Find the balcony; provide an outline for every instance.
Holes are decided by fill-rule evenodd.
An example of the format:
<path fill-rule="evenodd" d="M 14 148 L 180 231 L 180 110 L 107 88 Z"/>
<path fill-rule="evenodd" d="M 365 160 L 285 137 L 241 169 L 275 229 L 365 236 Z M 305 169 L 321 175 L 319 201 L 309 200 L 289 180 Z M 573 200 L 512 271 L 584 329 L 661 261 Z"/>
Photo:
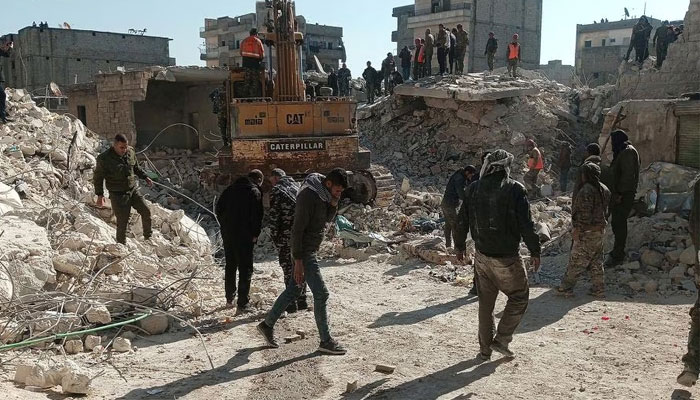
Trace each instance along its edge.
<path fill-rule="evenodd" d="M 466 3 L 460 8 L 451 7 L 451 10 L 432 13 L 427 10 L 422 14 L 416 13 L 416 16 L 408 18 L 408 29 L 421 29 L 437 27 L 441 23 L 447 26 L 453 26 L 459 23 L 465 24 L 465 29 L 471 17 L 472 12 L 470 3 Z"/>
<path fill-rule="evenodd" d="M 213 48 L 201 49 L 200 47 L 200 60 L 207 60 L 218 59 L 220 54 L 220 52 L 218 48 Z"/>

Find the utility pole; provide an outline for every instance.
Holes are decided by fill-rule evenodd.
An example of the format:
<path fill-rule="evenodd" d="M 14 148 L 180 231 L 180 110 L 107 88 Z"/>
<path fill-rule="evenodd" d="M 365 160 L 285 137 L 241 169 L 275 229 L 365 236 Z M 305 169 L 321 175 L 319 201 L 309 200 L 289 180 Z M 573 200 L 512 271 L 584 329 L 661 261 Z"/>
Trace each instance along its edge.
<path fill-rule="evenodd" d="M 646 15 L 646 11 L 647 3 L 645 0 L 644 6 L 644 10 L 643 15 Z"/>

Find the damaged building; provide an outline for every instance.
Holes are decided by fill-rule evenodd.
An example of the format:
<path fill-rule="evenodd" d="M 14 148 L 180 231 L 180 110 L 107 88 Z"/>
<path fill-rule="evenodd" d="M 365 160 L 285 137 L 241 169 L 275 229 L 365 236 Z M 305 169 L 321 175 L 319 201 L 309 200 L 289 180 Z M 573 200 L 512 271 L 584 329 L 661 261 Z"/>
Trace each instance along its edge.
<path fill-rule="evenodd" d="M 461 24 L 469 34 L 470 42 L 465 61 L 465 69 L 470 72 L 487 70 L 487 58 L 484 52 L 489 32 L 493 31 L 500 42 L 500 47 L 495 59 L 496 65 L 506 66 L 506 45 L 514 33 L 519 33 L 522 49 L 522 67 L 530 69 L 537 69 L 540 61 L 542 18 L 542 0 L 522 0 L 516 7 L 510 0 L 494 0 L 486 2 L 475 0 L 415 0 L 415 4 L 393 8 L 393 17 L 397 18 L 397 30 L 392 33 L 392 42 L 396 43 L 398 51 L 405 46 L 414 49 L 414 38 L 424 38 L 426 29 L 430 28 L 435 34 L 440 23 L 451 29 Z M 437 67 L 437 58 L 433 57 L 433 70 Z"/>

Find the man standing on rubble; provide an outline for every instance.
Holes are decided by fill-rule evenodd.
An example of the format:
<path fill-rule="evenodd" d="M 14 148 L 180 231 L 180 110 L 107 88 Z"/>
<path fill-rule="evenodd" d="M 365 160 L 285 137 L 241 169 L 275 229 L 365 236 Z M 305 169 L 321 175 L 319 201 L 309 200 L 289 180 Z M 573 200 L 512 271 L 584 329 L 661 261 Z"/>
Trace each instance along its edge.
<path fill-rule="evenodd" d="M 271 174 L 269 180 L 272 186 L 270 194 L 269 224 L 271 229 L 270 234 L 274 243 L 278 250 L 279 262 L 283 271 L 285 286 L 293 285 L 293 259 L 292 259 L 290 242 L 296 204 L 296 199 L 299 189 L 298 183 L 291 177 L 286 175 L 285 171 L 278 169 L 274 169 Z M 304 284 L 300 295 L 296 301 L 290 303 L 286 310 L 289 314 L 300 310 L 308 309 L 306 294 L 306 284 Z"/>
<path fill-rule="evenodd" d="M 669 26 L 669 21 L 665 20 L 656 30 L 653 39 L 653 44 L 656 49 L 656 58 L 657 56 L 656 68 L 661 68 L 666 57 L 670 40 L 673 34 L 672 26 Z"/>
<path fill-rule="evenodd" d="M 445 221 L 444 228 L 446 248 L 451 248 L 453 235 L 457 221 L 457 214 L 460 203 L 465 200 L 465 191 L 467 184 L 477 171 L 473 166 L 468 166 L 460 169 L 451 175 L 446 186 L 441 205 Z"/>
<path fill-rule="evenodd" d="M 338 72 L 339 87 L 340 97 L 350 96 L 350 91 L 351 71 L 347 67 L 346 63 L 342 63 L 342 68 L 340 68 Z"/>
<path fill-rule="evenodd" d="M 438 63 L 439 65 L 439 74 L 444 75 L 446 71 L 447 57 L 447 52 L 449 48 L 449 34 L 446 30 L 443 24 L 439 24 L 439 26 L 436 41 Z"/>
<path fill-rule="evenodd" d="M 224 146 L 230 145 L 230 138 L 227 132 L 227 121 L 226 98 L 226 92 L 223 87 L 216 89 L 210 93 L 209 97 L 212 103 L 213 108 L 212 112 L 217 115 L 218 119 L 218 124 L 221 136 Z"/>
<path fill-rule="evenodd" d="M 432 34 L 430 29 L 426 29 L 425 38 L 424 48 L 425 58 L 425 62 L 424 66 L 425 66 L 424 76 L 432 76 L 432 61 L 434 52 L 435 40 L 434 36 Z"/>
<path fill-rule="evenodd" d="M 411 67 L 411 60 L 413 56 L 409 50 L 408 46 L 404 46 L 399 55 L 401 62 L 401 66 L 402 72 L 401 70 L 402 77 L 404 81 L 408 81 L 410 77 Z"/>
<path fill-rule="evenodd" d="M 560 149 L 559 156 L 557 162 L 557 166 L 559 167 L 560 177 L 560 192 L 565 193 L 568 187 L 568 179 L 569 173 L 571 166 L 571 145 L 567 142 L 563 142 Z"/>
<path fill-rule="evenodd" d="M 338 96 L 339 90 L 339 84 L 338 77 L 333 68 L 330 68 L 330 70 L 327 81 L 327 85 L 332 89 L 332 96 Z"/>
<path fill-rule="evenodd" d="M 418 80 L 423 77 L 424 72 L 425 52 L 424 44 L 424 40 L 416 38 L 414 43 L 416 48 L 413 59 L 413 79 Z"/>
<path fill-rule="evenodd" d="M 524 187 L 509 177 L 514 156 L 504 150 L 496 150 L 488 155 L 482 168 L 480 179 L 467 188 L 465 201 L 460 209 L 457 226 L 455 246 L 458 251 L 458 259 L 463 260 L 465 256 L 467 235 L 470 231 L 476 247 L 475 264 L 479 301 L 479 332 L 480 356 L 483 361 L 490 359 L 493 350 L 511 358 L 515 356 L 509 348 L 509 344 L 527 308 L 529 299 L 529 286 L 527 272 L 519 253 L 521 237 L 531 254 L 531 264 L 535 271 L 539 271 L 541 247 L 530 212 L 530 207 Z M 496 331 L 493 311 L 499 291 L 505 293 L 508 298 L 503 315 Z"/>
<path fill-rule="evenodd" d="M 531 196 L 531 198 L 537 198 L 539 195 L 539 189 L 537 182 L 539 174 L 544 167 L 544 161 L 541 153 L 533 139 L 528 139 L 526 142 L 528 153 L 527 165 L 529 169 L 523 178 L 524 184 L 528 192 Z"/>
<path fill-rule="evenodd" d="M 680 384 L 691 388 L 698 380 L 700 372 L 700 263 L 697 250 L 700 249 L 700 180 L 695 183 L 694 188 L 693 204 L 689 221 L 689 228 L 691 235 L 692 241 L 696 250 L 694 254 L 695 262 L 694 268 L 695 274 L 695 282 L 698 294 L 695 304 L 690 310 L 691 324 L 688 341 L 688 350 L 682 359 L 685 366 L 684 371 L 678 376 L 677 381 Z"/>
<path fill-rule="evenodd" d="M 601 171 L 599 166 L 592 162 L 587 162 L 580 168 L 581 184 L 572 205 L 573 244 L 566 273 L 561 285 L 557 289 L 557 294 L 569 297 L 574 295 L 573 290 L 581 274 L 586 270 L 590 270 L 592 286 L 590 294 L 597 298 L 605 298 L 605 287 L 603 261 L 603 242 L 607 220 L 607 212 L 610 199 L 610 192 L 606 186 L 600 182 Z"/>
<path fill-rule="evenodd" d="M 489 38 L 486 45 L 485 54 L 487 58 L 488 67 L 490 72 L 493 72 L 494 68 L 494 61 L 495 57 L 498 47 L 498 41 L 495 37 L 494 31 L 489 33 Z"/>
<path fill-rule="evenodd" d="M 378 77 L 378 72 L 372 66 L 370 61 L 367 62 L 367 67 L 362 75 L 365 80 L 366 85 L 367 97 L 368 104 L 373 104 L 376 92 L 376 84 Z"/>
<path fill-rule="evenodd" d="M 384 87 L 384 91 L 385 95 L 390 95 L 392 90 L 391 85 L 392 85 L 391 80 L 391 76 L 394 71 L 396 71 L 396 66 L 393 53 L 389 52 L 387 55 L 386 59 L 383 60 L 381 67 L 381 74 L 383 79 Z"/>
<path fill-rule="evenodd" d="M 144 238 L 146 241 L 152 236 L 151 213 L 138 189 L 138 178 L 143 179 L 150 188 L 154 183 L 139 166 L 134 149 L 128 145 L 128 140 L 123 134 L 117 134 L 110 148 L 99 155 L 96 160 L 96 166 L 93 177 L 94 188 L 97 196 L 96 207 L 104 207 L 104 188 L 105 184 L 109 192 L 112 208 L 117 222 L 116 237 L 117 243 L 126 244 L 126 234 L 132 207 L 141 215 Z"/>
<path fill-rule="evenodd" d="M 13 121 L 7 118 L 6 100 L 5 85 L 5 78 L 2 64 L 0 62 L 0 122 L 5 123 L 5 124 Z M 0 57 L 10 57 L 11 54 L 14 47 L 14 45 L 12 41 L 5 42 L 4 37 L 0 42 Z"/>
<path fill-rule="evenodd" d="M 508 72 L 513 78 L 517 78 L 517 69 L 521 59 L 521 47 L 518 41 L 520 36 L 517 33 L 513 35 L 512 40 L 508 45 L 507 49 L 508 51 L 507 57 L 508 63 Z"/>
<path fill-rule="evenodd" d="M 338 203 L 343 192 L 348 186 L 347 172 L 337 167 L 326 176 L 314 172 L 305 179 L 298 196 L 291 235 L 292 253 L 294 260 L 294 284 L 288 286 L 278 298 L 264 320 L 256 327 L 271 348 L 279 347 L 274 337 L 274 325 L 291 302 L 296 301 L 301 293 L 301 286 L 306 281 L 313 294 L 314 302 L 314 314 L 320 338 L 319 352 L 330 354 L 344 355 L 346 351 L 330 334 L 326 305 L 329 294 L 322 277 L 316 255 L 324 236 L 326 225 L 335 218 Z"/>
<path fill-rule="evenodd" d="M 260 74 L 263 64 L 265 53 L 262 41 L 257 36 L 259 31 L 255 28 L 252 28 L 249 33 L 249 37 L 245 38 L 240 45 L 240 50 L 242 58 L 242 67 L 245 68 L 245 87 L 243 90 L 245 97 L 262 97 L 262 91 L 260 79 Z"/>
<path fill-rule="evenodd" d="M 449 66 L 449 73 L 452 74 L 455 72 L 456 52 L 457 39 L 456 37 L 457 31 L 454 27 L 450 32 L 449 28 L 445 28 L 449 36 L 449 46 L 448 50 Z"/>
<path fill-rule="evenodd" d="M 455 35 L 456 35 L 455 58 L 456 56 L 456 73 L 460 75 L 464 73 L 464 62 L 466 54 L 467 49 L 469 45 L 469 40 L 467 32 L 463 30 L 463 25 L 458 23 Z"/>
<path fill-rule="evenodd" d="M 646 17 L 647 16 L 642 16 L 634 27 L 625 60 L 628 61 L 633 47 L 635 50 L 636 63 L 642 64 L 648 56 L 648 42 L 653 28 Z"/>
<path fill-rule="evenodd" d="M 248 311 L 250 289 L 254 263 L 253 254 L 255 245 L 262 229 L 263 209 L 261 189 L 264 178 L 263 173 L 257 169 L 251 171 L 248 175 L 239 178 L 223 192 L 216 205 L 215 212 L 219 223 L 226 260 L 225 275 L 225 294 L 228 309 L 233 307 L 233 299 L 238 291 L 237 313 L 242 313 Z M 237 289 L 236 285 L 236 275 L 237 271 L 239 276 Z"/>
<path fill-rule="evenodd" d="M 624 261 L 627 236 L 627 220 L 632 209 L 639 181 L 639 175 L 641 163 L 638 152 L 631 144 L 625 131 L 619 129 L 611 133 L 611 138 L 613 154 L 613 160 L 610 167 L 611 175 L 611 188 L 612 196 L 610 209 L 612 217 L 611 225 L 615 240 L 613 251 L 609 255 L 606 265 L 610 266 L 619 265 Z"/>
<path fill-rule="evenodd" d="M 602 160 L 600 156 L 600 146 L 596 143 L 590 143 L 587 147 L 584 156 L 584 161 L 582 165 L 588 163 L 592 163 L 598 166 L 602 170 L 601 166 Z M 576 175 L 576 180 L 572 196 L 572 201 L 576 196 L 578 191 L 583 184 L 583 179 L 580 172 Z M 606 182 L 601 173 L 601 182 Z"/>

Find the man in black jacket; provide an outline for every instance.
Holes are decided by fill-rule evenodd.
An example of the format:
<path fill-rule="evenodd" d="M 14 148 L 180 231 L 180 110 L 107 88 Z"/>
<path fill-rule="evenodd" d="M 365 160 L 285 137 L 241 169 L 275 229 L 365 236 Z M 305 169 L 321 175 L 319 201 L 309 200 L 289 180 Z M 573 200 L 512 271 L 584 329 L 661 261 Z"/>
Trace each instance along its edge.
<path fill-rule="evenodd" d="M 262 197 L 260 188 L 264 178 L 262 172 L 258 170 L 253 170 L 246 176 L 238 179 L 224 191 L 216 205 L 216 214 L 219 222 L 226 260 L 225 275 L 225 291 L 227 307 L 232 308 L 236 290 L 236 272 L 239 272 L 237 312 L 246 312 L 249 301 L 249 294 L 253 269 L 253 251 L 262 227 L 263 211 Z"/>
<path fill-rule="evenodd" d="M 322 277 L 316 255 L 324 236 L 326 225 L 334 219 L 339 201 L 343 191 L 348 187 L 347 173 L 343 170 L 336 168 L 326 176 L 314 173 L 307 176 L 297 197 L 294 219 L 291 235 L 292 255 L 294 262 L 293 284 L 288 286 L 278 298 L 264 320 L 256 327 L 269 346 L 275 348 L 279 347 L 274 338 L 273 327 L 290 303 L 294 302 L 299 297 L 305 280 L 312 292 L 314 300 L 314 314 L 320 338 L 319 351 L 329 354 L 345 354 L 346 350 L 332 338 L 329 330 L 326 304 L 329 294 Z"/>
<path fill-rule="evenodd" d="M 441 204 L 441 208 L 443 212 L 443 216 L 445 220 L 444 229 L 446 248 L 452 247 L 452 237 L 455 230 L 455 226 L 457 222 L 457 214 L 460 203 L 465 200 L 465 191 L 466 187 L 470 182 L 476 171 L 473 166 L 468 166 L 455 172 L 448 180 Z"/>
<path fill-rule="evenodd" d="M 333 68 L 330 68 L 330 71 L 328 77 L 327 84 L 332 90 L 332 96 L 338 96 L 339 92 L 339 81 L 338 76 L 335 72 Z"/>
<path fill-rule="evenodd" d="M 476 247 L 475 264 L 475 271 L 478 277 L 479 315 L 479 340 L 482 360 L 490 359 L 492 351 L 497 351 L 507 357 L 514 357 L 508 346 L 527 308 L 529 297 L 529 288 L 527 272 L 519 253 L 521 237 L 530 251 L 532 264 L 535 270 L 539 270 L 541 249 L 538 236 L 535 232 L 525 188 L 518 182 L 510 179 L 510 171 L 514 155 L 498 149 L 487 157 L 479 180 L 468 187 L 464 202 L 460 210 L 455 238 L 455 245 L 458 251 L 458 259 L 464 259 L 467 235 L 470 231 Z M 499 291 L 504 292 L 509 298 L 496 332 L 493 312 Z"/>
<path fill-rule="evenodd" d="M 0 66 L 0 122 L 5 123 L 12 121 L 7 119 L 6 103 L 5 84 L 5 78 L 3 68 L 1 63 Z M 5 42 L 4 39 L 0 41 L 0 57 L 9 57 L 13 49 L 13 41 Z"/>

